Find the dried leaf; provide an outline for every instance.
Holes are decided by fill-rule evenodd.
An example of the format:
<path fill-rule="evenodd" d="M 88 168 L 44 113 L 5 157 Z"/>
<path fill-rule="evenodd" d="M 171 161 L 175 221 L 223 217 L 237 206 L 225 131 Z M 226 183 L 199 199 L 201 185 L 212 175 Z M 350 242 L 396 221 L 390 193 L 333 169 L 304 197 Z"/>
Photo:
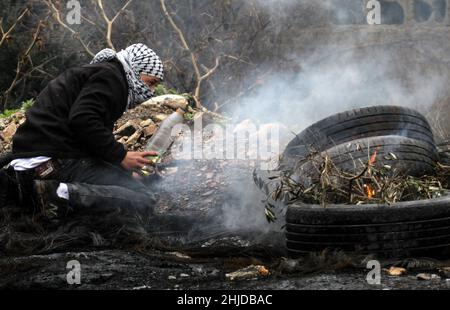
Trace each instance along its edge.
<path fill-rule="evenodd" d="M 399 158 L 393 153 L 391 152 L 387 154 L 384 158 L 387 160 L 396 160 Z"/>
<path fill-rule="evenodd" d="M 265 210 L 265 212 L 266 218 L 269 223 L 274 222 L 275 222 L 277 218 L 276 217 L 275 213 L 273 211 L 266 207 Z"/>

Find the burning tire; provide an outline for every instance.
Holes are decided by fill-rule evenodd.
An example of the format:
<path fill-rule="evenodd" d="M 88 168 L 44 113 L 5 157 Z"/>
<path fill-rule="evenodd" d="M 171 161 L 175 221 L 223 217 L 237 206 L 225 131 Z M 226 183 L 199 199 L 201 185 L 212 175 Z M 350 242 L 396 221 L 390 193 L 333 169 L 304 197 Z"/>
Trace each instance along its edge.
<path fill-rule="evenodd" d="M 293 169 L 295 164 L 300 160 L 304 160 L 311 151 L 321 152 L 334 146 L 357 139 L 378 136 L 388 136 L 393 135 L 402 136 L 418 140 L 427 143 L 431 146 L 435 146 L 432 130 L 428 122 L 425 117 L 416 111 L 408 108 L 393 106 L 375 106 L 351 110 L 333 115 L 318 122 L 305 129 L 294 138 L 288 145 L 284 151 L 279 169 L 285 171 Z"/>
<path fill-rule="evenodd" d="M 393 174 L 419 176 L 432 174 L 434 172 L 438 158 L 437 149 L 432 144 L 425 142 L 400 136 L 382 136 L 356 140 L 333 147 L 325 151 L 297 167 L 293 170 L 300 180 L 305 179 L 314 180 L 320 178 L 320 168 L 326 157 L 339 169 L 348 173 L 355 175 L 361 172 L 368 163 L 369 159 L 373 161 L 372 165 L 379 169 L 385 167 L 389 168 Z"/>
<path fill-rule="evenodd" d="M 438 157 L 437 149 L 429 143 L 400 136 L 382 136 L 357 140 L 336 146 L 328 150 L 324 151 L 322 156 L 328 156 L 337 168 L 341 169 L 349 173 L 358 174 L 368 162 L 370 154 L 377 150 L 377 156 L 374 165 L 387 165 L 391 167 L 393 174 L 401 174 L 417 176 L 424 175 L 431 175 L 434 171 Z M 255 170 L 253 174 L 254 181 L 258 188 L 262 190 L 266 195 L 270 195 L 278 189 L 281 185 L 280 177 L 285 173 L 278 171 L 273 171 Z M 320 158 L 315 161 L 300 161 L 298 165 L 289 174 L 300 183 L 307 187 L 316 179 L 321 175 L 318 169 Z M 288 197 L 280 199 L 282 201 L 289 201 Z"/>
<path fill-rule="evenodd" d="M 359 176 L 369 162 L 373 169 L 387 168 L 395 175 L 415 176 L 434 175 L 437 161 L 439 157 L 430 126 L 424 116 L 413 110 L 401 107 L 387 106 L 379 106 L 354 110 L 334 115 L 316 123 L 305 130 L 289 143 L 283 155 L 279 171 L 255 171 L 254 176 L 255 182 L 267 195 L 276 196 L 278 201 L 287 203 L 286 226 L 287 251 L 293 256 L 330 249 L 392 257 L 425 254 L 441 254 L 450 249 L 450 195 L 439 198 L 386 204 L 339 204 L 327 203 L 325 207 L 319 204 L 299 202 L 292 203 L 289 194 L 280 193 L 284 183 L 279 179 L 286 175 L 291 178 L 316 184 L 320 174 L 317 163 L 326 158 L 338 169 Z M 319 154 L 311 156 L 311 152 Z"/>
<path fill-rule="evenodd" d="M 394 203 L 390 205 L 329 205 L 325 208 L 320 205 L 297 203 L 288 207 L 286 218 L 286 235 L 288 252 L 295 257 L 305 253 L 320 251 L 327 249 L 335 249 L 364 254 L 377 254 L 381 256 L 392 256 L 397 257 L 413 255 L 435 255 L 446 254 L 450 248 L 450 195 L 439 198 L 424 200 Z"/>

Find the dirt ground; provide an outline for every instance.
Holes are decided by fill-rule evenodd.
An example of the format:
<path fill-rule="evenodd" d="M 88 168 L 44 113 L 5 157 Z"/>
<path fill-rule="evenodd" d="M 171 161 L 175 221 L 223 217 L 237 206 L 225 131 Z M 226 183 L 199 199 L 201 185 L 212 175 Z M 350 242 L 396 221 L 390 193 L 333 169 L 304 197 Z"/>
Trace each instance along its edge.
<path fill-rule="evenodd" d="M 324 253 L 297 259 L 286 258 L 281 226 L 257 223 L 264 219 L 262 207 L 257 200 L 248 201 L 259 195 L 255 188 L 254 196 L 248 194 L 251 187 L 243 188 L 247 195 L 235 189 L 235 184 L 251 184 L 251 168 L 237 164 L 194 162 L 177 165 L 177 173 L 166 173 L 165 179 L 153 185 L 160 195 L 161 203 L 158 209 L 160 214 L 177 214 L 187 219 L 195 215 L 197 222 L 188 225 L 180 232 L 155 229 L 158 239 L 165 246 L 130 247 L 105 245 L 65 246 L 41 254 L 21 255 L 11 255 L 0 259 L 0 289 L 118 289 L 133 290 L 156 289 L 245 289 L 262 290 L 266 289 L 287 290 L 346 289 L 450 289 L 450 280 L 438 270 L 445 266 L 450 266 L 450 262 L 427 259 L 413 259 L 381 261 L 382 267 L 403 266 L 408 272 L 401 276 L 389 276 L 383 272 L 380 285 L 369 285 L 366 279 L 368 271 L 365 267 L 366 257 L 351 257 L 341 253 Z M 258 276 L 253 279 L 231 281 L 226 275 L 251 265 L 263 265 L 271 272 L 268 276 Z M 68 285 L 67 277 L 71 269 L 66 265 L 74 259 L 80 263 L 81 284 Z M 247 206 L 247 213 L 240 208 L 230 219 L 241 217 L 241 222 L 233 220 L 234 226 L 230 226 L 225 214 L 233 211 L 233 206 Z M 416 279 L 417 273 L 439 274 L 439 279 L 421 281 Z M 182 191 L 190 183 L 193 189 Z M 212 208 L 218 208 L 217 212 L 210 213 Z M 251 218 L 254 223 L 248 223 Z"/>
<path fill-rule="evenodd" d="M 273 273 L 270 277 L 250 280 L 233 281 L 227 280 L 226 273 L 251 263 L 265 263 L 261 260 L 247 256 L 230 258 L 221 257 L 194 258 L 175 253 L 165 253 L 157 251 L 142 253 L 134 251 L 118 250 L 112 250 L 58 253 L 46 255 L 37 255 L 0 259 L 0 266 L 1 273 L 0 284 L 0 289 L 118 289 L 132 290 L 155 289 L 212 289 L 216 290 L 239 289 L 264 290 L 270 289 L 281 290 L 340 290 L 344 289 L 359 290 L 386 289 L 450 289 L 450 279 L 442 279 L 425 281 L 417 280 L 416 276 L 419 270 L 409 270 L 408 274 L 398 277 L 390 276 L 383 274 L 379 285 L 370 285 L 366 280 L 368 270 L 361 268 L 344 268 L 336 271 L 324 269 L 306 273 L 298 272 L 290 273 L 286 270 L 280 269 L 280 259 L 273 260 L 267 264 Z M 68 272 L 67 263 L 75 259 L 81 263 L 81 284 L 68 285 L 67 278 Z M 420 271 L 435 273 L 435 269 Z"/>

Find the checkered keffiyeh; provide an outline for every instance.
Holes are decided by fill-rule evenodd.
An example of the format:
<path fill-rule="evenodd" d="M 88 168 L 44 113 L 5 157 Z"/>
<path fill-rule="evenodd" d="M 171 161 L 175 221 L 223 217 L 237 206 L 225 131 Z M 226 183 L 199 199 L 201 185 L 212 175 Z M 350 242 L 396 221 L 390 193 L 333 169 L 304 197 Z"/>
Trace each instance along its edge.
<path fill-rule="evenodd" d="M 141 43 L 137 44 L 134 44 L 117 53 L 111 49 L 104 49 L 95 55 L 90 64 L 108 61 L 116 57 L 123 64 L 127 79 L 129 91 L 127 108 L 132 108 L 149 99 L 155 94 L 140 78 L 141 73 L 159 78 L 163 80 L 164 76 L 163 71 L 163 65 L 160 59 L 153 50 Z"/>

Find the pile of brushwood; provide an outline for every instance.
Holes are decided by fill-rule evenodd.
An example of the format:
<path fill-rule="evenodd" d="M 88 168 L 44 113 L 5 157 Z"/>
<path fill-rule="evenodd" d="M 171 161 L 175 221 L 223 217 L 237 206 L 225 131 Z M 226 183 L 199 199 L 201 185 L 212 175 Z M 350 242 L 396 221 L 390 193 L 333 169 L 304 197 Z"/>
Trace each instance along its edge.
<path fill-rule="evenodd" d="M 288 204 L 300 201 L 310 204 L 320 204 L 324 206 L 328 204 L 352 204 L 356 205 L 367 204 L 390 204 L 403 201 L 410 201 L 435 198 L 445 195 L 450 192 L 450 167 L 437 162 L 434 174 L 417 177 L 399 173 L 389 165 L 380 164 L 374 165 L 373 155 L 369 151 L 367 161 L 357 173 L 351 173 L 339 168 L 328 155 L 317 156 L 317 154 L 311 154 L 308 159 L 312 163 L 313 169 L 317 170 L 314 177 L 304 179 L 295 172 L 285 173 L 278 177 L 279 184 L 269 197 L 276 201 L 288 196 Z M 395 160 L 396 155 L 390 152 L 391 160 Z"/>

